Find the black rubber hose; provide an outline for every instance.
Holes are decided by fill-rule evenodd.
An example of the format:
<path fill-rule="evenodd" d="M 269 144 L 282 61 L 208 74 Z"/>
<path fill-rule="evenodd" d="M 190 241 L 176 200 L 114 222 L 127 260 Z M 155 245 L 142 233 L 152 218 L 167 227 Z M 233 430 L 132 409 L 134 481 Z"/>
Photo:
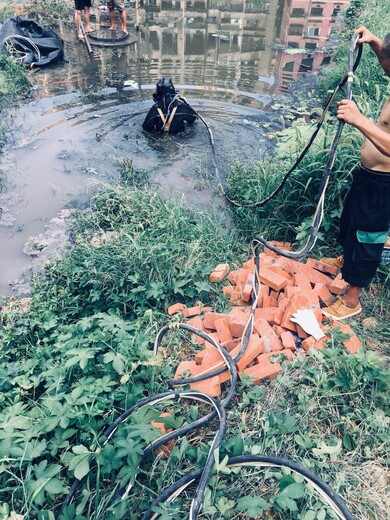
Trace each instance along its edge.
<path fill-rule="evenodd" d="M 324 121 L 325 116 L 339 91 L 348 80 L 349 71 L 355 71 L 360 63 L 363 49 L 362 44 L 358 48 L 357 59 L 353 61 L 354 56 L 352 53 L 352 65 L 349 66 L 347 71 L 326 102 L 320 118 L 311 136 L 310 137 L 294 163 L 287 172 L 278 186 L 272 193 L 263 200 L 248 204 L 242 203 L 230 198 L 226 192 L 221 181 L 216 161 L 215 144 L 210 126 L 204 118 L 194 110 L 195 113 L 199 120 L 206 126 L 209 136 L 212 152 L 214 165 L 219 184 L 222 189 L 224 195 L 230 203 L 238 207 L 261 207 L 265 205 L 281 191 L 290 176 L 303 159 L 313 143 Z M 189 105 L 185 98 L 179 98 L 179 99 Z M 356 34 L 353 38 L 358 37 L 360 36 Z"/>
<path fill-rule="evenodd" d="M 153 405 L 165 400 L 170 399 L 176 400 L 184 398 L 195 400 L 199 400 L 211 404 L 215 409 L 214 416 L 219 415 L 220 425 L 217 433 L 214 438 L 204 470 L 207 475 L 210 473 L 214 460 L 214 450 L 218 448 L 220 444 L 226 429 L 226 413 L 224 407 L 213 398 L 205 394 L 199 392 L 185 391 L 171 391 L 145 398 L 139 401 L 116 419 L 102 434 L 106 439 L 104 445 L 108 442 L 117 429 L 120 424 L 126 421 L 129 416 L 135 411 L 147 405 Z M 70 504 L 77 491 L 82 485 L 86 479 L 86 475 L 83 479 L 74 481 L 55 519 L 59 519 L 65 506 Z M 206 480 L 201 478 L 196 495 L 196 506 L 199 511 L 203 498 L 204 490 L 207 483 L 208 475 Z M 204 424 L 199 425 L 200 419 L 191 424 L 192 430 Z"/>
<path fill-rule="evenodd" d="M 278 457 L 254 455 L 244 455 L 230 458 L 226 465 L 227 467 L 258 466 L 288 468 L 304 477 L 306 481 L 310 482 L 335 512 L 341 520 L 354 520 L 352 516 L 344 502 L 340 497 L 331 487 L 312 472 L 290 460 Z M 202 467 L 186 475 L 165 489 L 152 503 L 149 508 L 145 513 L 142 520 L 151 520 L 158 517 L 158 514 L 153 512 L 153 509 L 161 504 L 171 500 L 193 483 L 196 483 L 200 478 L 202 474 Z"/>
<path fill-rule="evenodd" d="M 259 242 L 271 250 L 282 256 L 292 259 L 297 259 L 305 257 L 311 250 L 314 246 L 316 242 L 323 215 L 324 198 L 329 178 L 334 162 L 336 151 L 345 122 L 340 119 L 337 129 L 334 139 L 333 139 L 329 155 L 320 183 L 319 192 L 319 200 L 313 220 L 308 239 L 302 250 L 296 252 L 286 251 L 280 249 L 260 235 L 254 238 L 253 243 Z M 346 99 L 351 99 L 352 93 L 352 87 L 354 64 L 354 54 L 356 45 L 360 35 L 356 33 L 351 39 L 348 63 Z M 359 48 L 359 56 L 361 53 L 361 45 Z"/>

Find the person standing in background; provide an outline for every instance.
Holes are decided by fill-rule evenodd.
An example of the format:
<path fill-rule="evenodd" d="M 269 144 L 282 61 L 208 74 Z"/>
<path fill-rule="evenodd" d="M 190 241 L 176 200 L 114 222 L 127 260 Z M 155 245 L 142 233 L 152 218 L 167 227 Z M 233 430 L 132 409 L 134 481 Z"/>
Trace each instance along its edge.
<path fill-rule="evenodd" d="M 109 11 L 110 29 L 113 30 L 115 29 L 115 10 L 116 8 L 119 12 L 120 19 L 122 27 L 122 31 L 126 34 L 128 34 L 126 23 L 127 25 L 126 16 L 126 12 L 124 6 L 124 0 L 107 0 L 107 4 Z"/>
<path fill-rule="evenodd" d="M 81 28 L 81 12 L 83 12 L 85 25 L 85 31 L 87 34 L 91 32 L 90 25 L 90 16 L 91 0 L 75 0 L 75 22 L 77 31 L 77 35 L 80 40 L 84 40 L 84 35 Z"/>

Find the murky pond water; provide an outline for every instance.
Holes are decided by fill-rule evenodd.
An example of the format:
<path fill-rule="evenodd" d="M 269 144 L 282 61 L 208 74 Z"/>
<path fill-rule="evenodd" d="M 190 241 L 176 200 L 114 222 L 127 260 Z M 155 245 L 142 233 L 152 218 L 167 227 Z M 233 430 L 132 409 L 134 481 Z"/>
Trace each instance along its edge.
<path fill-rule="evenodd" d="M 221 175 L 225 176 L 236 160 L 246 162 L 259 159 L 267 145 L 266 132 L 278 126 L 269 110 L 275 97 L 284 92 L 291 81 L 330 60 L 324 48 L 335 14 L 326 5 L 323 12 L 298 13 L 293 1 L 288 3 L 281 0 L 224 2 L 213 0 L 182 0 L 174 1 L 144 0 L 139 11 L 140 31 L 134 31 L 135 11 L 130 5 L 127 10 L 129 31 L 138 40 L 132 45 L 112 47 L 94 47 L 90 55 L 85 45 L 77 41 L 73 26 L 58 30 L 65 41 L 66 62 L 34 72 L 32 99 L 13 109 L 8 124 L 12 130 L 5 150 L 0 159 L 0 170 L 6 174 L 7 188 L 0 196 L 0 206 L 3 210 L 0 220 L 0 295 L 11 294 L 15 279 L 28 278 L 32 260 L 23 250 L 30 237 L 43 233 L 52 219 L 66 206 L 82 203 L 88 195 L 90 184 L 97 179 L 106 180 L 118 176 L 118 160 L 131 157 L 136 167 L 146 168 L 154 185 L 169 197 L 183 194 L 190 207 L 202 209 L 224 204 L 217 194 L 208 132 L 200 121 L 180 135 L 158 138 L 146 134 L 140 127 L 151 104 L 155 83 L 163 76 L 170 76 L 180 92 L 208 123 L 213 133 Z M 108 14 L 96 4 L 92 25 L 95 30 L 107 27 Z M 348 1 L 333 3 L 346 6 Z"/>

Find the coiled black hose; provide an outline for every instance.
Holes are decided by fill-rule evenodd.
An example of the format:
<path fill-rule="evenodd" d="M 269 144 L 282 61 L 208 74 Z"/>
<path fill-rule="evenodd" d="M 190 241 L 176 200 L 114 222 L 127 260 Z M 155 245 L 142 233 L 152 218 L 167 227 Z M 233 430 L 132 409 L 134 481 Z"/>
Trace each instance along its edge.
<path fill-rule="evenodd" d="M 333 491 L 331 487 L 310 471 L 287 459 L 277 457 L 273 457 L 252 455 L 244 455 L 230 458 L 226 464 L 227 468 L 240 467 L 266 467 L 289 468 L 294 472 L 304 477 L 305 480 L 310 483 L 341 520 L 354 520 L 342 499 Z M 144 515 L 142 520 L 152 520 L 158 517 L 158 515 L 152 511 L 157 506 L 166 502 L 170 502 L 193 483 L 196 483 L 202 474 L 202 468 L 186 475 L 167 488 L 161 495 L 154 500 Z"/>

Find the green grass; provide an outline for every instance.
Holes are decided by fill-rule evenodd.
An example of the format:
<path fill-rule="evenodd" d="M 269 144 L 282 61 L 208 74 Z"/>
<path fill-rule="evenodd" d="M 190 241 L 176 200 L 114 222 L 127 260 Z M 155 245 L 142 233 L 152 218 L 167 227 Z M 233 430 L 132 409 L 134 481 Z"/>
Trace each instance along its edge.
<path fill-rule="evenodd" d="M 28 5 L 28 15 L 33 19 L 52 28 L 58 27 L 61 22 L 67 24 L 74 23 L 73 17 L 74 11 L 74 4 L 65 0 L 29 0 Z"/>

